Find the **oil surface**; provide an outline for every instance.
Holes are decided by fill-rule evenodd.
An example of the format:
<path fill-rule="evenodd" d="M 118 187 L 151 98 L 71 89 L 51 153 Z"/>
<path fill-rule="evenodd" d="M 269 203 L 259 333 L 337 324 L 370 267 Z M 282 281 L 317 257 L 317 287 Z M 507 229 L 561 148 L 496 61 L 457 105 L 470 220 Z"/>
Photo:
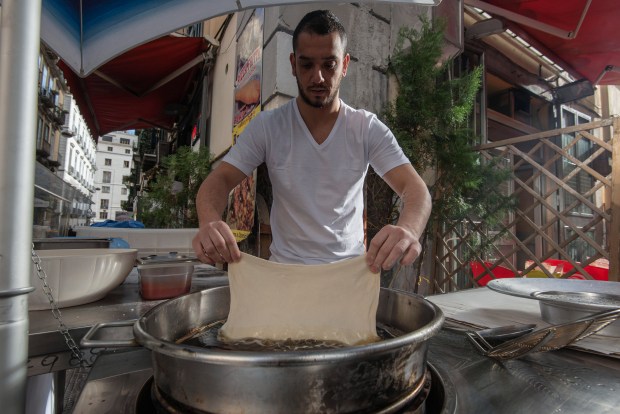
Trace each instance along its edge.
<path fill-rule="evenodd" d="M 250 338 L 237 341 L 228 341 L 222 340 L 219 333 L 220 329 L 226 321 L 220 320 L 199 328 L 194 329 L 183 337 L 176 341 L 177 344 L 189 345 L 203 348 L 218 349 L 223 349 L 233 351 L 274 352 L 289 352 L 311 350 L 322 350 L 343 348 L 349 346 L 340 342 L 335 341 L 315 340 L 310 339 L 306 340 L 289 340 L 279 341 Z M 404 333 L 393 328 L 377 323 L 377 333 L 380 340 L 391 339 Z"/>

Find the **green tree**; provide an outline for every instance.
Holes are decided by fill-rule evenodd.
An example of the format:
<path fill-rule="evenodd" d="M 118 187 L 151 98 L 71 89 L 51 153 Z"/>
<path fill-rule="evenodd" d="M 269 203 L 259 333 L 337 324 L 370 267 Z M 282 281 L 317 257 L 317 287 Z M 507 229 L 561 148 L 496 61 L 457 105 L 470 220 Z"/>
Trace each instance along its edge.
<path fill-rule="evenodd" d="M 422 239 L 423 251 L 418 263 L 420 267 L 426 251 L 426 241 L 433 228 L 468 218 L 484 221 L 486 226 L 492 226 L 503 219 L 508 211 L 514 207 L 513 198 L 498 191 L 511 172 L 502 169 L 498 160 L 484 161 L 472 147 L 479 140 L 468 126 L 481 84 L 482 69 L 478 67 L 458 78 L 452 76 L 453 61 L 441 61 L 445 24 L 439 20 L 432 23 L 422 17 L 421 31 L 405 27 L 400 30 L 395 52 L 390 61 L 388 71 L 395 78 L 399 88 L 397 98 L 387 106 L 383 114 L 384 121 L 391 128 L 399 143 L 417 171 L 432 177 L 428 185 L 434 203 L 430 219 Z M 368 196 L 369 239 L 384 225 L 395 221 L 397 217 L 397 201 L 392 192 L 376 175 L 370 174 L 367 182 Z M 485 248 L 484 243 L 479 243 L 477 250 Z M 468 252 L 472 255 L 480 252 Z"/>
<path fill-rule="evenodd" d="M 170 155 L 164 159 L 155 178 L 149 184 L 147 193 L 139 199 L 139 218 L 147 227 L 160 228 L 189 228 L 198 227 L 195 201 L 198 190 L 202 182 L 211 170 L 212 158 L 208 148 L 202 148 L 197 152 L 188 147 L 182 147 L 174 154 Z"/>

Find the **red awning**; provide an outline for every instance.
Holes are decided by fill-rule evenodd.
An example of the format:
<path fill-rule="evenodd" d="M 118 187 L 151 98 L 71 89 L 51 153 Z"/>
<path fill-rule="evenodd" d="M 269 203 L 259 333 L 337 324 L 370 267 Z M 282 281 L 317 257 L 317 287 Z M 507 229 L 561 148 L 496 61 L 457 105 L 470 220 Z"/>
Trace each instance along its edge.
<path fill-rule="evenodd" d="M 620 42 L 618 34 L 620 21 L 620 3 L 616 0 L 465 0 L 466 4 L 483 9 L 491 14 L 501 16 L 513 22 L 516 27 L 509 27 L 534 45 L 546 49 L 540 51 L 552 58 L 556 56 L 556 62 L 568 70 L 578 78 L 585 78 L 595 85 L 620 85 Z"/>
<path fill-rule="evenodd" d="M 166 36 L 139 46 L 117 57 L 103 65 L 89 76 L 81 78 L 61 61 L 59 65 L 64 74 L 70 89 L 95 139 L 109 132 L 121 130 L 156 127 L 170 129 L 177 119 L 178 108 L 187 102 L 187 96 L 195 86 L 194 82 L 203 68 L 204 56 L 208 44 L 204 38 L 190 38 Z"/>

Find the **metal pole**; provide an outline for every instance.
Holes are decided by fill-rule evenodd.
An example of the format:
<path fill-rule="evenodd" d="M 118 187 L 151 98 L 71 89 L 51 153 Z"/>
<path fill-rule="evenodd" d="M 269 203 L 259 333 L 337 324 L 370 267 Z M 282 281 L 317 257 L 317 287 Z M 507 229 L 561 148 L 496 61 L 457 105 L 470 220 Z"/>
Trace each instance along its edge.
<path fill-rule="evenodd" d="M 2 413 L 23 413 L 25 409 L 28 347 L 28 309 L 27 294 L 30 290 L 31 254 L 34 194 L 35 146 L 37 103 L 38 60 L 40 35 L 41 0 L 3 0 L 0 19 L 0 324 L 0 398 Z"/>
<path fill-rule="evenodd" d="M 612 145 L 611 200 L 611 220 L 609 234 L 609 281 L 620 282 L 620 117 L 617 116 L 612 118 L 612 140 L 610 141 Z"/>

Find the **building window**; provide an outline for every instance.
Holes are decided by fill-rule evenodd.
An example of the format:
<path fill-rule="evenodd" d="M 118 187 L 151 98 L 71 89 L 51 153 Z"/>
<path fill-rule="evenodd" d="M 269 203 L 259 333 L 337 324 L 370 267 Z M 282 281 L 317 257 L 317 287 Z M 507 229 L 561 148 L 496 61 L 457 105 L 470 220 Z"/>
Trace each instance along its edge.
<path fill-rule="evenodd" d="M 113 142 L 113 137 L 108 135 L 102 137 L 102 141 L 107 142 Z"/>
<path fill-rule="evenodd" d="M 100 202 L 100 208 L 103 209 L 108 209 L 109 207 L 109 200 L 107 199 L 101 199 Z"/>
<path fill-rule="evenodd" d="M 43 138 L 45 142 L 50 143 L 50 129 L 48 124 L 46 123 L 45 122 L 44 127 Z"/>
<path fill-rule="evenodd" d="M 43 121 L 39 116 L 38 120 L 37 129 L 37 148 L 41 148 L 42 144 L 43 136 Z"/>
<path fill-rule="evenodd" d="M 129 166 L 129 161 L 124 161 L 124 168 L 129 168 L 130 164 Z"/>
<path fill-rule="evenodd" d="M 111 183 L 111 179 L 112 173 L 109 171 L 104 171 L 103 173 L 102 182 L 105 183 Z"/>
<path fill-rule="evenodd" d="M 125 154 L 131 154 L 131 150 L 129 149 L 125 149 Z"/>
<path fill-rule="evenodd" d="M 112 165 L 112 161 L 111 159 L 107 159 L 107 158 L 104 160 L 105 166 L 110 166 Z"/>
<path fill-rule="evenodd" d="M 100 212 L 99 214 L 99 218 L 102 219 L 107 219 L 108 217 L 108 213 L 106 212 Z"/>
<path fill-rule="evenodd" d="M 104 193 L 110 193 L 110 187 L 108 186 L 102 186 L 101 190 L 103 194 Z"/>
<path fill-rule="evenodd" d="M 49 81 L 48 73 L 48 69 L 44 62 L 41 76 L 41 86 L 42 90 L 46 90 L 48 86 L 48 79 Z"/>
<path fill-rule="evenodd" d="M 124 138 L 120 138 L 120 143 L 126 145 L 130 145 L 131 142 L 130 139 Z"/>
<path fill-rule="evenodd" d="M 580 168 L 568 158 L 562 157 L 562 166 L 564 177 L 571 176 L 566 182 L 569 186 L 578 193 L 584 195 L 595 185 L 595 179 L 591 174 Z M 590 158 L 594 150 L 592 141 L 586 138 L 582 138 L 574 142 L 576 135 L 575 133 L 562 134 L 562 146 L 567 149 L 568 154 L 580 161 L 585 161 Z M 565 189 L 563 192 L 563 209 L 567 209 L 571 206 L 569 214 L 584 215 L 592 216 L 593 212 L 588 206 L 579 200 Z M 566 107 L 562 107 L 562 128 L 591 122 L 588 116 Z M 593 204 L 594 202 L 594 195 L 584 197 Z"/>
<path fill-rule="evenodd" d="M 127 188 L 121 188 L 121 195 L 127 195 Z"/>
<path fill-rule="evenodd" d="M 113 152 L 113 147 L 109 146 L 107 148 L 108 153 L 109 152 Z"/>

